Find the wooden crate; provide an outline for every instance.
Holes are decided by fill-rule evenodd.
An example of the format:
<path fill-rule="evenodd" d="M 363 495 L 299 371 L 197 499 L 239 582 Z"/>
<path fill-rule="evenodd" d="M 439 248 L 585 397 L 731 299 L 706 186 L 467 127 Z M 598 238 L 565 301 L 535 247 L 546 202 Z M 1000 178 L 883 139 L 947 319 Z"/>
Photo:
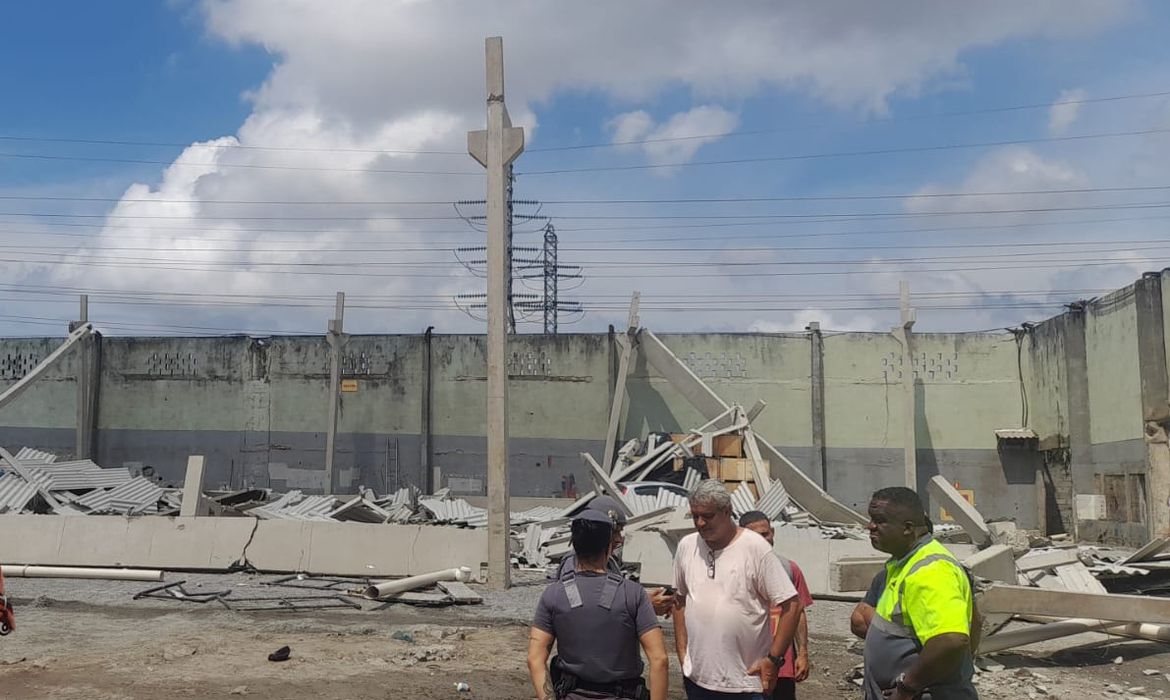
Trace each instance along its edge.
<path fill-rule="evenodd" d="M 713 437 L 713 457 L 728 458 L 740 458 L 744 457 L 743 439 L 742 435 L 728 434 Z"/>

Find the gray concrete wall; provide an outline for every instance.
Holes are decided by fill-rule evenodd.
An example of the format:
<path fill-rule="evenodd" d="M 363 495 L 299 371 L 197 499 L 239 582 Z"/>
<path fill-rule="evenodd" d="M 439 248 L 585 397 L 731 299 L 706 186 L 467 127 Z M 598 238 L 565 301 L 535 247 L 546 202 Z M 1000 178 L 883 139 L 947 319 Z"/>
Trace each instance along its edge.
<path fill-rule="evenodd" d="M 1145 317 L 1166 312 L 1166 304 L 1138 304 L 1134 285 L 1019 333 L 914 334 L 919 480 L 939 474 L 971 492 L 986 517 L 1011 517 L 1027 528 L 1050 516 L 1044 502 L 1059 500 L 1066 512 L 1074 493 L 1097 493 L 1105 476 L 1147 473 L 1150 453 L 1142 421 L 1156 420 L 1170 393 L 1144 366 L 1165 360 L 1164 325 Z M 151 464 L 173 483 L 180 483 L 187 454 L 207 455 L 207 484 L 320 490 L 323 480 L 329 350 L 322 336 L 263 338 L 103 338 L 99 391 L 97 457 L 105 466 Z M 888 333 L 825 334 L 823 345 L 825 468 L 812 460 L 812 344 L 808 333 L 780 334 L 668 334 L 661 340 L 726 401 L 750 405 L 760 398 L 769 404 L 754 426 L 814 480 L 847 505 L 862 510 L 871 491 L 902 480 L 901 358 L 898 345 Z M 343 377 L 356 382 L 356 391 L 342 392 L 336 465 L 343 488 L 366 486 L 384 493 L 405 484 L 447 486 L 470 496 L 484 493 L 485 338 L 466 335 L 351 336 L 343 354 Z M 591 487 L 578 453 L 601 453 L 618 361 L 613 339 L 607 334 L 516 336 L 510 344 L 510 461 L 514 494 L 541 497 L 563 495 L 567 482 L 584 492 Z M 77 361 L 70 355 L 14 404 L 0 411 L 0 444 L 73 452 Z M 650 431 L 678 432 L 702 423 L 698 413 L 640 357 L 632 365 L 619 439 L 641 437 Z M 0 343 L 0 389 L 9 385 L 58 345 L 56 339 L 2 339 Z M 1089 537 L 1141 540 L 1145 522 L 1079 523 Z M 1031 427 L 1040 437 L 1029 450 L 1000 450 L 995 429 Z M 1063 464 L 1067 474 L 1052 474 L 1052 464 Z"/>

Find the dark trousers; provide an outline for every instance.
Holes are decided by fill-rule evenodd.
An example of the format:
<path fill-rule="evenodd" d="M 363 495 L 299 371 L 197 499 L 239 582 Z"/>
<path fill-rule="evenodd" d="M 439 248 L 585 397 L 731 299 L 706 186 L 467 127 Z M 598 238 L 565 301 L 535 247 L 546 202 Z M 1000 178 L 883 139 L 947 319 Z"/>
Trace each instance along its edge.
<path fill-rule="evenodd" d="M 796 683 L 794 679 L 788 678 L 779 678 L 770 699 L 775 700 L 796 700 Z"/>
<path fill-rule="evenodd" d="M 684 684 L 686 695 L 688 700 L 765 700 L 765 697 L 759 693 L 728 693 L 709 690 L 702 687 L 694 683 L 688 678 L 684 678 Z"/>

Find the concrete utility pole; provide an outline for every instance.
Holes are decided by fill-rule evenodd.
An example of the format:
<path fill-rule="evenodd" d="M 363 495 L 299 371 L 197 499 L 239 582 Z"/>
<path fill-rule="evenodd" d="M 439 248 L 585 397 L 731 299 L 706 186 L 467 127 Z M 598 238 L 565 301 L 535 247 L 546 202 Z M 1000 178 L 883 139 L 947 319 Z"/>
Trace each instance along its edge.
<path fill-rule="evenodd" d="M 909 283 L 903 279 L 900 283 L 900 303 L 901 325 L 893 327 L 892 332 L 901 345 L 902 384 L 904 392 L 903 409 L 904 434 L 903 438 L 905 467 L 905 487 L 917 490 L 916 440 L 916 412 L 915 382 L 912 347 L 912 328 L 916 319 L 916 311 L 909 306 Z"/>
<path fill-rule="evenodd" d="M 328 426 L 325 456 L 325 494 L 334 494 L 334 458 L 339 409 L 341 374 L 341 353 L 348 339 L 343 333 L 343 323 L 345 296 L 343 292 L 337 292 L 336 299 L 335 317 L 328 324 L 328 332 L 326 338 L 330 348 L 330 369 Z"/>
<path fill-rule="evenodd" d="M 512 127 L 505 103 L 502 37 L 491 37 L 486 40 L 487 129 L 467 133 L 469 154 L 486 169 L 486 209 L 488 230 L 487 251 L 487 306 L 488 328 L 487 367 L 487 440 L 488 542 L 489 586 L 498 589 L 510 588 L 510 505 L 507 466 L 508 452 L 506 337 L 508 292 L 505 288 L 509 275 L 507 241 L 507 191 L 509 167 L 524 149 L 523 128 Z"/>
<path fill-rule="evenodd" d="M 812 472 L 819 476 L 821 489 L 829 490 L 827 466 L 825 397 L 823 336 L 819 322 L 813 321 L 808 324 L 807 329 L 810 335 L 811 347 L 810 377 L 811 391 L 811 419 L 813 452 L 812 459 Z"/>
<path fill-rule="evenodd" d="M 94 455 L 94 446 L 96 433 L 97 387 L 99 369 L 97 360 L 98 346 L 98 337 L 95 331 L 79 341 L 77 365 L 77 386 L 75 455 L 76 459 L 92 459 Z M 69 324 L 70 333 L 88 323 L 88 295 L 81 295 L 78 320 Z"/>

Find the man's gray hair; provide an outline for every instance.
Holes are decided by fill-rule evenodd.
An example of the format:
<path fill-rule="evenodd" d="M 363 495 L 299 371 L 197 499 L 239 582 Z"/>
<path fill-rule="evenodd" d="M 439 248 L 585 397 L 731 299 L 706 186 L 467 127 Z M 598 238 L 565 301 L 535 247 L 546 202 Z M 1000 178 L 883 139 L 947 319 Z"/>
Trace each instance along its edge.
<path fill-rule="evenodd" d="M 691 492 L 689 496 L 689 501 L 691 505 L 701 504 L 712 505 L 719 510 L 728 512 L 732 511 L 732 503 L 730 494 L 720 479 L 709 479 L 701 481 Z"/>

